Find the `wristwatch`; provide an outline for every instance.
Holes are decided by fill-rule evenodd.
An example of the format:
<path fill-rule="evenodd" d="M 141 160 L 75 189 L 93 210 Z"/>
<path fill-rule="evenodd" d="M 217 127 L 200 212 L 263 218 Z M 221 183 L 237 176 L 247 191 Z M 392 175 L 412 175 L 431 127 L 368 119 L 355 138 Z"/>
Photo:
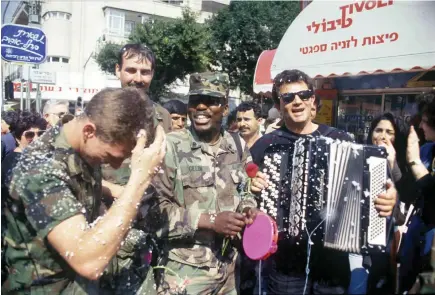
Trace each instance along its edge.
<path fill-rule="evenodd" d="M 215 222 L 215 221 L 217 214 L 215 213 L 211 213 L 213 214 L 209 214 L 209 218 L 211 219 L 209 219 L 211 224 L 214 224 Z"/>
<path fill-rule="evenodd" d="M 417 160 L 409 162 L 408 164 L 411 166 L 418 165 L 422 164 L 421 160 L 417 159 Z"/>

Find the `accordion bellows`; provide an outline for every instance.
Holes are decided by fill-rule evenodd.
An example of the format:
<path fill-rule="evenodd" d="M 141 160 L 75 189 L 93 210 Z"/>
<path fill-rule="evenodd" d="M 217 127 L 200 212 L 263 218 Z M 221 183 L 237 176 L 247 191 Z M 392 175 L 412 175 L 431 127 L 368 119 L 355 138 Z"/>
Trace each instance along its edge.
<path fill-rule="evenodd" d="M 268 175 L 269 187 L 262 192 L 261 209 L 276 219 L 279 231 L 287 238 L 297 243 L 322 243 L 326 247 L 352 253 L 366 253 L 384 251 L 388 241 L 388 235 L 391 224 L 389 219 L 379 216 L 374 206 L 374 200 L 380 193 L 385 191 L 385 185 L 387 177 L 387 153 L 383 147 L 363 145 L 347 142 L 343 142 L 324 137 L 305 137 L 297 140 L 294 145 L 273 145 L 266 152 L 262 172 Z"/>

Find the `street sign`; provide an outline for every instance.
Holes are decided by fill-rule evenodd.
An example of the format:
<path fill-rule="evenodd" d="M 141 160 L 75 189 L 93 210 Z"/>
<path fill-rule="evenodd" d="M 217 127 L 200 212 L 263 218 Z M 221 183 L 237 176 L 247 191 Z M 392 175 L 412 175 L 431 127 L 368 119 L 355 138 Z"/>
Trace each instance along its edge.
<path fill-rule="evenodd" d="M 33 64 L 39 64 L 45 61 L 47 46 L 47 40 L 46 36 L 41 29 L 33 27 L 11 24 L 2 25 L 1 32 L 1 55 L 4 60 L 11 62 L 21 62 Z"/>
<path fill-rule="evenodd" d="M 50 84 L 56 84 L 56 77 L 55 72 L 39 70 L 40 69 L 31 69 L 30 75 L 30 79 L 33 83 Z"/>

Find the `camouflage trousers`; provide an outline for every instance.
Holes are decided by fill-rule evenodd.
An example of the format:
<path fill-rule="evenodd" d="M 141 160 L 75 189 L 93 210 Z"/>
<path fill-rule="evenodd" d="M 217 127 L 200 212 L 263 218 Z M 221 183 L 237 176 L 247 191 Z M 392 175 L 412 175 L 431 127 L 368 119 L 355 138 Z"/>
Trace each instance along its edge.
<path fill-rule="evenodd" d="M 123 244 L 115 257 L 113 257 L 105 271 L 104 275 L 100 280 L 100 286 L 98 294 L 111 295 L 124 295 L 128 294 L 143 295 L 156 295 L 156 290 L 153 272 L 149 262 L 144 257 L 149 251 L 145 233 L 136 229 L 131 229 L 125 239 Z"/>
<path fill-rule="evenodd" d="M 168 261 L 162 280 L 157 289 L 159 295 L 166 294 L 176 295 L 185 294 L 205 295 L 212 294 L 216 294 L 237 295 L 236 284 L 236 275 L 235 271 L 237 258 L 237 253 L 230 262 L 218 262 L 217 266 L 212 268 L 206 267 L 196 267 L 184 264 L 171 260 Z"/>

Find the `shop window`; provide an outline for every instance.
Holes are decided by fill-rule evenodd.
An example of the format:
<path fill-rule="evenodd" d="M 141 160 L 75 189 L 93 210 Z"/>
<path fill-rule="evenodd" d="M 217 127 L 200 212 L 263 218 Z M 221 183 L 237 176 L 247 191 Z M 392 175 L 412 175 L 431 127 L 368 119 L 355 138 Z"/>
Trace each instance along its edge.
<path fill-rule="evenodd" d="M 380 115 L 383 113 L 382 106 L 382 95 L 350 95 L 340 97 L 338 103 L 337 126 L 338 128 L 354 135 L 356 142 L 361 143 L 366 143 L 367 137 L 371 122 L 375 117 Z"/>

